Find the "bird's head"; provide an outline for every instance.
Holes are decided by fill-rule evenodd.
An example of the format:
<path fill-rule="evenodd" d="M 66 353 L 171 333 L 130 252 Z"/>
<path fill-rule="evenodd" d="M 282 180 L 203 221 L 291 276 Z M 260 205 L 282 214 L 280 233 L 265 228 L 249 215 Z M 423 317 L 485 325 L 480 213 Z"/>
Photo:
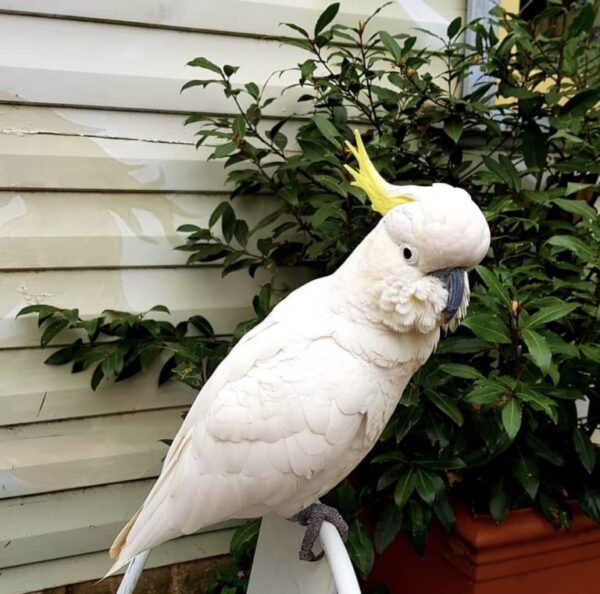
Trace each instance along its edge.
<path fill-rule="evenodd" d="M 384 181 L 371 163 L 360 138 L 356 132 L 357 148 L 349 145 L 359 164 L 359 171 L 346 167 L 354 179 L 354 184 L 364 189 L 370 198 L 374 209 L 384 215 L 378 225 L 348 260 L 348 268 L 358 268 L 362 287 L 355 287 L 363 292 L 363 310 L 377 311 L 373 315 L 381 322 L 395 330 L 404 332 L 412 330 L 427 333 L 441 327 L 446 327 L 465 315 L 469 299 L 468 272 L 483 259 L 490 245 L 490 231 L 483 214 L 466 191 L 446 184 L 434 184 L 430 186 L 395 186 Z"/>

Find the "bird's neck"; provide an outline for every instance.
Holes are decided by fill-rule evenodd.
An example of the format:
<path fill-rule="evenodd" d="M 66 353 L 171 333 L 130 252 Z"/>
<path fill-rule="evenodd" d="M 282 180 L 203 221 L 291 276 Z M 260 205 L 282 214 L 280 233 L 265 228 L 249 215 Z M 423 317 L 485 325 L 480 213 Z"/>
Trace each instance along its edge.
<path fill-rule="evenodd" d="M 372 232 L 355 250 L 348 259 L 331 278 L 331 309 L 349 323 L 337 325 L 336 338 L 341 345 L 382 366 L 393 366 L 402 361 L 406 362 L 407 351 L 411 353 L 409 358 L 419 366 L 431 355 L 440 338 L 440 329 L 437 325 L 425 332 L 419 330 L 412 322 L 404 324 L 402 313 L 397 310 L 393 303 L 386 309 L 382 307 L 387 287 L 382 284 L 383 271 L 375 269 L 371 263 L 373 253 L 381 252 L 381 261 L 385 261 L 385 244 Z"/>

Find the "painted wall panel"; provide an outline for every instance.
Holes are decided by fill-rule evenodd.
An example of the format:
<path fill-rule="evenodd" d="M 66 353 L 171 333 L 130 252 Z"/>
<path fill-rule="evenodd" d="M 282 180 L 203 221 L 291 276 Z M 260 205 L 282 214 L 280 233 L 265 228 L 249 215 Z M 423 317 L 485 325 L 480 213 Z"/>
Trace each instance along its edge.
<path fill-rule="evenodd" d="M 255 80 L 261 82 L 272 72 L 286 68 L 302 60 L 302 49 L 281 45 L 278 41 L 247 38 L 234 38 L 217 35 L 30 17 L 0 15 L 0 34 L 4 48 L 0 58 L 0 99 L 32 103 L 44 103 L 152 110 L 198 111 L 220 113 L 230 111 L 219 86 L 210 87 L 205 91 L 191 89 L 180 95 L 181 85 L 191 78 L 206 78 L 208 71 L 185 66 L 193 57 L 204 56 L 220 64 L 240 65 L 240 71 L 235 77 L 235 81 Z M 288 114 L 297 109 L 295 102 L 298 93 L 290 92 L 270 108 L 269 113 Z M 294 75 L 288 74 L 280 78 L 275 77 L 268 88 L 268 96 L 279 96 L 284 87 L 292 82 Z M 40 64 L 39 51 L 46 53 L 46 60 Z"/>
<path fill-rule="evenodd" d="M 39 350 L 39 333 L 34 318 L 14 319 L 24 305 L 46 302 L 65 307 L 79 307 L 84 315 L 97 315 L 105 308 L 141 311 L 161 302 L 172 309 L 175 321 L 199 312 L 207 316 L 220 334 L 230 332 L 236 322 L 250 316 L 250 300 L 261 281 L 239 273 L 223 280 L 217 267 L 184 268 L 185 255 L 172 249 L 182 241 L 176 227 L 189 221 L 203 226 L 216 205 L 228 194 L 222 163 L 207 160 L 211 149 L 195 150 L 195 128 L 181 125 L 188 112 L 227 114 L 234 111 L 218 90 L 179 92 L 183 82 L 206 73 L 185 65 L 192 57 L 204 55 L 218 63 L 241 65 L 236 81 L 263 80 L 273 71 L 302 61 L 303 51 L 278 43 L 282 20 L 310 28 L 325 5 L 321 0 L 223 0 L 216 2 L 153 0 L 53 0 L 0 0 L 0 353 L 0 594 L 18 594 L 102 576 L 109 564 L 105 551 L 118 528 L 135 510 L 157 474 L 166 448 L 159 440 L 173 436 L 195 392 L 175 383 L 158 389 L 155 372 L 124 383 L 103 385 L 95 394 L 89 388 L 89 373 L 76 374 L 41 363 L 54 349 Z M 442 34 L 451 19 L 465 14 L 465 0 L 402 0 L 382 13 L 373 24 L 393 32 L 409 32 L 414 25 Z M 151 558 L 150 567 L 227 552 L 231 530 L 217 529 L 161 546 Z M 339 20 L 351 25 L 381 4 L 378 0 L 343 0 Z M 297 91 L 291 91 L 269 108 L 267 125 L 282 115 L 306 117 L 304 104 L 296 105 Z M 237 202 L 239 213 L 252 223 L 271 208 L 274 198 L 258 197 Z M 307 270 L 293 270 L 282 273 L 277 290 L 284 290 L 308 279 Z M 266 94 L 278 95 L 294 75 L 272 80 Z M 435 43 L 419 32 L 419 45 Z"/>
<path fill-rule="evenodd" d="M 197 2 L 189 0 L 177 3 L 167 0 L 131 0 L 124 2 L 117 0 L 105 0 L 101 2 L 73 0 L 54 0 L 51 5 L 45 0 L 0 0 L 0 9 L 18 12 L 24 14 L 59 15 L 85 19 L 118 21 L 167 27 L 227 32 L 241 34 L 279 36 L 286 30 L 278 25 L 282 22 L 291 22 L 310 30 L 326 4 L 320 0 L 221 0 L 217 2 Z M 395 5 L 389 7 L 374 20 L 374 26 L 394 30 L 419 26 L 435 32 L 443 33 L 449 21 L 466 10 L 463 0 L 431 0 L 427 2 L 419 2 L 412 0 L 402 0 Z M 381 6 L 381 0 L 342 0 L 338 21 L 353 27 L 358 20 Z M 277 18 L 265 18 L 265 14 L 275 14 Z"/>
<path fill-rule="evenodd" d="M 0 501 L 0 521 L 4 531 L 0 545 L 0 567 L 13 567 L 19 565 L 24 555 L 29 555 L 32 561 L 38 562 L 54 558 L 105 550 L 112 542 L 114 536 L 136 511 L 154 483 L 151 479 L 118 484 L 75 490 L 43 496 L 34 496 Z M 228 521 L 215 526 L 211 530 L 226 530 L 237 522 Z M 110 562 L 106 558 L 105 563 L 106 570 Z"/>
<path fill-rule="evenodd" d="M 0 348 L 39 345 L 39 332 L 34 316 L 15 320 L 16 313 L 24 306 L 39 303 L 46 303 L 60 307 L 79 307 L 83 316 L 99 315 L 105 309 L 132 311 L 145 311 L 158 304 L 167 304 L 174 315 L 167 319 L 179 320 L 200 312 L 214 322 L 215 331 L 222 333 L 230 332 L 237 321 L 251 317 L 251 298 L 257 291 L 260 279 L 252 279 L 246 274 L 230 275 L 222 280 L 220 267 L 187 268 L 169 268 L 94 270 L 69 270 L 29 272 L 7 272 L 0 274 Z M 167 314 L 152 314 L 157 319 L 164 318 Z"/>
<path fill-rule="evenodd" d="M 39 423 L 0 429 L 0 499 L 152 477 L 157 476 L 167 448 L 160 440 L 171 438 L 180 426 L 185 408 L 179 407 L 170 409 L 43 423 Z"/>
<path fill-rule="evenodd" d="M 240 67 L 240 71 L 231 78 L 235 85 L 251 80 L 261 84 L 274 72 L 284 70 L 307 58 L 306 52 L 271 39 L 221 36 L 215 34 L 134 27 L 0 14 L 0 35 L 5 49 L 0 57 L 0 99 L 6 101 L 151 110 L 190 111 L 229 113 L 234 109 L 233 102 L 225 100 L 221 87 L 213 86 L 203 90 L 191 88 L 180 95 L 181 86 L 189 79 L 211 77 L 209 71 L 185 66 L 193 57 L 204 56 L 219 64 L 231 64 Z M 292 73 L 284 72 L 268 81 L 265 96 L 279 97 L 264 113 L 274 115 L 290 115 L 306 111 L 305 104 L 296 102 L 302 90 L 292 89 L 280 97 L 282 90 L 298 78 Z M 413 23 L 401 20 L 388 28 L 393 31 L 408 31 Z M 423 46 L 437 45 L 436 39 L 417 32 Z M 445 31 L 447 19 L 440 15 L 440 32 Z M 42 64 L 39 60 L 39 47 L 48 57 Z M 244 94 L 239 101 L 249 104 L 249 100 Z"/>
<path fill-rule="evenodd" d="M 184 242 L 186 235 L 178 232 L 177 228 L 185 222 L 207 227 L 210 214 L 219 203 L 226 199 L 225 195 L 182 194 L 168 193 L 70 192 L 10 191 L 0 193 L 0 270 L 11 270 L 59 268 L 134 267 L 183 266 L 189 254 L 173 249 Z M 265 197 L 252 197 L 239 199 L 235 205 L 236 213 L 251 225 L 276 206 L 272 199 Z M 218 236 L 221 228 L 218 224 L 214 231 Z"/>
<path fill-rule="evenodd" d="M 91 370 L 73 374 L 69 373 L 70 366 L 56 366 L 44 365 L 43 361 L 56 350 L 51 348 L 43 350 L 34 348 L 0 350 L 0 427 L 18 424 L 25 424 L 68 419 L 76 416 L 80 418 L 102 415 L 186 406 L 192 402 L 197 392 L 178 382 L 169 382 L 160 388 L 157 382 L 159 365 L 144 375 L 119 383 L 102 383 L 94 393 L 90 388 Z"/>
<path fill-rule="evenodd" d="M 2 569 L 0 576 L 0 593 L 22 594 L 72 583 L 100 578 L 105 574 L 110 564 L 106 550 L 100 552 L 77 555 L 35 563 L 30 563 Z M 205 558 L 228 553 L 233 529 L 227 529 L 182 538 L 164 544 L 153 550 L 146 565 L 147 568 L 156 567 Z"/>

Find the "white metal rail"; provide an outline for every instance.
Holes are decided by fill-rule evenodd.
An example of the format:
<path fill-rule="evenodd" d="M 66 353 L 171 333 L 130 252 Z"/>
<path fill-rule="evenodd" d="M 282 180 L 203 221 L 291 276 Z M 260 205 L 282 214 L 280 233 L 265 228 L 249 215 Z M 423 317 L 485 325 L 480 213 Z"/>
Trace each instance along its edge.
<path fill-rule="evenodd" d="M 264 594 L 268 592 L 285 592 L 289 594 L 352 594 L 361 594 L 354 570 L 344 544 L 336 528 L 325 521 L 320 531 L 320 542 L 326 556 L 320 561 L 311 563 L 299 560 L 298 553 L 305 529 L 297 524 L 275 516 L 268 516 L 262 519 L 260 533 L 249 584 L 248 594 Z M 117 594 L 133 594 L 135 588 L 150 551 L 146 551 L 134 558 L 129 565 L 118 590 Z"/>

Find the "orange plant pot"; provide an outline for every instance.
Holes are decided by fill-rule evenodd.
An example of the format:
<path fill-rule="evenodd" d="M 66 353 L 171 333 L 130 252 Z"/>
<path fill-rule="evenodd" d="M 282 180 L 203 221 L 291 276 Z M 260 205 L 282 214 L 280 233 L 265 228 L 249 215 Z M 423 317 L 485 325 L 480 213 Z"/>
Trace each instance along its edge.
<path fill-rule="evenodd" d="M 449 535 L 439 526 L 434 527 L 428 539 L 425 557 L 421 558 L 414 553 L 405 537 L 398 537 L 376 561 L 368 583 L 373 588 L 384 583 L 393 594 L 600 594 L 600 527 L 590 519 L 575 505 L 573 511 L 573 523 L 570 529 L 557 531 L 534 509 L 524 509 L 511 512 L 502 524 L 496 525 L 490 516 L 473 517 L 461 506 L 455 507 L 457 521 L 455 534 Z"/>

